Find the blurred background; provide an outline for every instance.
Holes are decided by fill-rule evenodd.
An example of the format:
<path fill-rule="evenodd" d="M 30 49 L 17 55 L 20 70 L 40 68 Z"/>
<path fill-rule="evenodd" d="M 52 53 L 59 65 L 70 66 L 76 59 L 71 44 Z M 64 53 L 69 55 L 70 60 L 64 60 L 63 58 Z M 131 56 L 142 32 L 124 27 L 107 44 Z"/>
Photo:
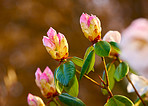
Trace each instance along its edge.
<path fill-rule="evenodd" d="M 27 97 L 28 93 L 40 96 L 47 104 L 47 99 L 44 99 L 35 83 L 35 72 L 38 66 L 43 71 L 47 65 L 54 71 L 58 64 L 58 63 L 50 57 L 42 43 L 42 38 L 46 33 L 50 27 L 52 27 L 65 35 L 68 41 L 69 45 L 69 50 L 70 56 L 77 56 L 83 58 L 84 53 L 87 48 L 91 43 L 85 38 L 80 28 L 79 19 L 82 13 L 85 12 L 91 14 L 97 15 L 101 21 L 102 27 L 102 36 L 109 30 L 116 30 L 120 32 L 130 24 L 132 20 L 137 18 L 142 17 L 148 18 L 148 0 L 0 0 L 0 106 L 27 106 Z M 103 106 L 106 101 L 107 96 L 103 96 L 101 92 L 100 88 L 93 84 L 87 79 L 83 78 L 80 83 L 80 92 L 78 97 L 88 106 Z M 119 83 L 116 83 L 115 88 L 113 91 L 114 94 L 122 94 L 128 96 L 130 99 L 135 100 L 135 93 L 127 94 L 126 88 L 127 84 L 125 79 Z M 100 58 L 96 56 L 96 61 L 95 68 L 97 75 L 92 72 L 88 75 L 99 82 L 98 74 L 102 76 L 103 67 Z"/>

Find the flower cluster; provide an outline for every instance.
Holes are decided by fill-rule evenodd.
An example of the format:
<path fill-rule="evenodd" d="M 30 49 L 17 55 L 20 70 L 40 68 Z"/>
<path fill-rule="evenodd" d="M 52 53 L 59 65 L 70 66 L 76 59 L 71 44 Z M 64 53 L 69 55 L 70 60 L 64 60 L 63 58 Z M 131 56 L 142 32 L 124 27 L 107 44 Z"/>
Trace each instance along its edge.
<path fill-rule="evenodd" d="M 75 73 L 77 72 L 80 74 L 79 81 L 83 76 L 91 81 L 101 87 L 102 91 L 104 95 L 108 94 L 109 96 L 108 100 L 104 106 L 117 105 L 123 105 L 134 106 L 134 103 L 131 100 L 124 96 L 119 95 L 115 95 L 110 91 L 114 88 L 115 80 L 118 82 L 122 80 L 125 76 L 128 79 L 129 83 L 127 87 L 128 92 L 132 92 L 135 90 L 136 93 L 141 100 L 145 106 L 143 99 L 139 96 L 145 94 L 144 99 L 147 102 L 148 88 L 148 79 L 144 78 L 144 77 L 133 74 L 131 74 L 131 81 L 128 75 L 130 69 L 127 63 L 135 70 L 138 71 L 140 70 L 143 74 L 147 72 L 148 66 L 148 57 L 147 59 L 148 51 L 148 20 L 144 19 L 139 19 L 134 21 L 122 34 L 122 41 L 121 38 L 121 34 L 117 31 L 109 31 L 105 34 L 103 38 L 101 38 L 101 23 L 99 19 L 94 15 L 90 15 L 83 13 L 80 18 L 80 23 L 82 31 L 87 39 L 93 44 L 87 49 L 83 59 L 75 56 L 73 57 L 68 57 L 69 53 L 68 52 L 68 44 L 66 39 L 64 35 L 60 33 L 57 33 L 51 26 L 47 33 L 47 36 L 43 36 L 42 42 L 45 47 L 47 51 L 51 56 L 55 60 L 59 61 L 59 65 L 54 72 L 54 76 L 49 67 L 46 67 L 43 73 L 40 68 L 37 68 L 35 75 L 36 79 L 35 80 L 36 84 L 39 88 L 43 96 L 47 99 L 49 99 L 49 103 L 54 101 L 58 105 L 57 99 L 66 104 L 70 106 L 72 105 L 77 106 L 86 106 L 81 100 L 77 98 L 79 91 L 78 81 Z M 101 80 L 102 84 L 100 84 L 89 77 L 85 74 L 89 74 L 89 72 L 94 71 L 95 58 L 95 54 L 101 57 L 103 62 L 104 68 L 104 73 L 102 79 L 99 75 L 100 80 Z M 27 99 L 29 105 L 32 106 L 45 106 L 45 105 L 42 99 L 29 93 Z M 112 62 L 107 64 L 106 65 L 105 58 L 107 57 L 112 58 Z M 81 73 L 76 69 L 75 65 L 81 67 Z M 115 65 L 114 63 L 116 60 L 119 64 Z M 139 104 L 142 102 L 137 102 L 135 105 Z"/>
<path fill-rule="evenodd" d="M 46 98 L 50 98 L 58 95 L 57 90 L 56 92 L 56 88 L 54 82 L 54 77 L 52 72 L 49 67 L 46 67 L 43 73 L 41 72 L 40 68 L 37 69 L 35 74 L 36 80 L 35 78 L 36 85 L 40 88 L 42 95 Z M 33 96 L 32 94 L 28 94 L 28 99 L 27 97 L 28 103 L 29 105 L 32 106 L 45 106 L 41 98 L 37 96 Z"/>
<path fill-rule="evenodd" d="M 54 59 L 58 61 L 62 61 L 67 58 L 69 53 L 68 52 L 68 44 L 66 39 L 64 35 L 60 33 L 57 34 L 57 33 L 52 27 L 48 30 L 47 35 L 49 36 L 43 36 L 43 44 L 46 48 L 46 49 L 53 59 Z M 48 66 L 47 66 L 44 71 L 43 74 L 40 69 L 41 68 L 37 68 L 36 73 L 35 71 L 35 75 L 36 79 L 35 80 L 36 84 L 39 88 L 43 96 L 48 99 L 51 98 L 58 96 L 58 93 L 56 89 L 54 78 L 54 76 L 52 72 Z M 42 99 L 37 96 L 33 96 L 32 94 L 29 94 L 27 100 L 28 100 L 28 104 L 31 106 L 44 106 L 44 104 L 42 100 Z"/>

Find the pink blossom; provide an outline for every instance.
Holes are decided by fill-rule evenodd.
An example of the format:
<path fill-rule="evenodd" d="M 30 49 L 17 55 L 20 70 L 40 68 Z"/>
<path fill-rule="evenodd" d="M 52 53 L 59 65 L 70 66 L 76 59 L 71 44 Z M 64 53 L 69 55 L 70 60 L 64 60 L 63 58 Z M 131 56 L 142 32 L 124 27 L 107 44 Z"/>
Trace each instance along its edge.
<path fill-rule="evenodd" d="M 80 18 L 80 24 L 83 23 L 87 24 L 87 22 L 90 16 L 86 13 L 83 13 Z"/>
<path fill-rule="evenodd" d="M 64 35 L 60 33 L 57 34 L 57 33 L 51 26 L 47 33 L 47 36 L 43 36 L 43 44 L 46 48 L 49 53 L 52 57 L 53 58 L 57 60 L 60 60 L 64 58 L 68 57 L 68 44 L 66 39 Z"/>
<path fill-rule="evenodd" d="M 27 99 L 28 105 L 31 106 L 45 106 L 44 102 L 43 101 L 40 97 L 36 96 L 33 95 L 29 93 Z"/>
<path fill-rule="evenodd" d="M 35 75 L 36 77 L 36 83 L 39 88 L 40 86 L 40 77 L 42 74 L 41 70 L 39 69 L 41 68 L 37 68 Z"/>
<path fill-rule="evenodd" d="M 95 15 L 91 15 L 91 16 L 86 13 L 83 13 L 80 18 L 80 22 L 82 30 L 86 38 L 90 40 L 92 42 L 96 42 L 101 39 L 101 26 L 100 21 Z"/>
<path fill-rule="evenodd" d="M 37 85 L 40 89 L 44 97 L 45 96 L 47 98 L 51 97 L 52 96 L 57 93 L 56 90 L 54 83 L 54 77 L 52 72 L 49 67 L 46 67 L 43 73 L 41 72 L 40 68 L 38 68 L 35 74 L 36 79 L 35 80 L 35 81 Z"/>

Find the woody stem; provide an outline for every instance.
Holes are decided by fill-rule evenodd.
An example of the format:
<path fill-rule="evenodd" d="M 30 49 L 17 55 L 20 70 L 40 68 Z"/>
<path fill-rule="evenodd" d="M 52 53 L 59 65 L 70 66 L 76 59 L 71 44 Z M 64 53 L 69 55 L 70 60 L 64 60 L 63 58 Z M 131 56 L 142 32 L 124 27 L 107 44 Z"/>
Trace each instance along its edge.
<path fill-rule="evenodd" d="M 135 91 L 135 92 L 139 98 L 142 102 L 144 106 L 146 106 L 146 105 L 143 100 L 142 98 L 135 87 L 128 75 L 126 75 L 126 77 L 132 86 Z"/>
<path fill-rule="evenodd" d="M 112 96 L 113 98 L 113 95 L 109 87 L 109 82 L 108 73 L 106 65 L 105 58 L 103 56 L 102 59 L 105 71 L 106 81 L 105 87 L 108 92 L 111 98 Z"/>
<path fill-rule="evenodd" d="M 104 86 L 103 86 L 88 76 L 86 75 L 83 76 L 98 86 L 102 88 L 104 88 Z M 79 74 L 80 74 L 80 71 L 76 70 Z"/>

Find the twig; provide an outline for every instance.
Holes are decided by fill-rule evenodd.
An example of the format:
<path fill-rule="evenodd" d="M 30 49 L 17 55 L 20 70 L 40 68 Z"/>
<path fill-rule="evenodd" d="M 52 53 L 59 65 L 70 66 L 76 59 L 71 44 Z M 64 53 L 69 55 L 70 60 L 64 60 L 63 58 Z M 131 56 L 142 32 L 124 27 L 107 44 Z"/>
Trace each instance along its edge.
<path fill-rule="evenodd" d="M 53 98 L 49 98 L 51 99 L 46 103 L 46 106 L 52 101 L 53 101 Z"/>
<path fill-rule="evenodd" d="M 146 106 L 146 105 L 143 100 L 139 93 L 138 92 L 134 85 L 130 79 L 128 75 L 126 75 L 126 77 L 132 86 L 134 88 L 135 92 L 142 102 L 144 106 Z"/>
<path fill-rule="evenodd" d="M 104 64 L 105 71 L 106 81 L 107 83 L 104 82 L 100 76 L 99 77 L 99 78 L 104 85 L 105 86 L 103 86 L 91 78 L 84 74 L 84 78 L 85 77 L 89 80 L 94 83 L 98 86 L 102 88 L 107 90 L 107 91 L 111 98 L 112 96 L 113 98 L 113 95 L 109 87 L 109 85 L 108 72 L 106 66 L 105 60 L 103 56 L 102 59 L 102 60 Z M 77 69 L 76 71 L 80 74 L 80 73 Z"/>
<path fill-rule="evenodd" d="M 103 56 L 102 59 L 104 66 L 106 79 L 106 85 L 104 86 L 105 88 L 108 92 L 111 98 L 112 96 L 113 98 L 113 95 L 109 87 L 109 84 L 108 73 L 106 65 L 105 58 Z"/>
<path fill-rule="evenodd" d="M 98 75 L 99 78 L 104 85 L 106 85 L 102 78 Z"/>
<path fill-rule="evenodd" d="M 109 86 L 109 84 L 108 73 L 105 60 L 103 56 L 102 59 L 104 66 L 106 79 L 106 85 Z"/>
<path fill-rule="evenodd" d="M 108 92 L 110 96 L 110 98 L 114 96 L 113 95 L 109 87 L 109 85 L 106 89 Z"/>
<path fill-rule="evenodd" d="M 119 57 L 117 58 L 119 62 L 120 64 L 122 61 L 122 59 L 121 61 Z"/>
<path fill-rule="evenodd" d="M 56 104 L 57 106 L 61 106 L 60 105 L 56 99 L 57 98 L 53 98 L 53 100 Z"/>
<path fill-rule="evenodd" d="M 86 78 L 97 85 L 98 86 L 102 88 L 103 88 L 105 87 L 101 85 L 97 82 L 88 76 L 86 75 L 83 76 Z M 76 71 L 80 74 L 80 73 L 77 69 Z"/>

